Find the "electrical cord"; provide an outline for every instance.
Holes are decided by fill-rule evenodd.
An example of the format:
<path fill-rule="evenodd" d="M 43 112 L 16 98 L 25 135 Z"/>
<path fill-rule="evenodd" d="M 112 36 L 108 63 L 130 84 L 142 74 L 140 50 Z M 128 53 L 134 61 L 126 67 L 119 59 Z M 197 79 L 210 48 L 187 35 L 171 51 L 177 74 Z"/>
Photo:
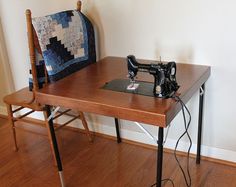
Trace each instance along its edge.
<path fill-rule="evenodd" d="M 191 177 L 189 169 L 189 160 L 190 152 L 192 145 L 192 141 L 190 136 L 188 132 L 189 127 L 191 122 L 191 115 L 188 109 L 184 103 L 180 98 L 179 96 L 173 96 L 173 98 L 180 102 L 182 111 L 182 113 L 184 120 L 184 124 L 185 130 L 181 136 L 179 138 L 176 143 L 174 151 L 174 155 L 178 165 L 184 177 L 185 182 L 187 187 L 191 187 Z M 179 142 L 186 133 L 190 143 L 187 154 L 187 176 L 186 178 L 186 174 L 177 157 L 176 153 Z M 189 120 L 187 124 L 186 118 L 185 111 L 186 110 L 189 116 Z M 188 181 L 187 179 L 188 176 Z"/>
<path fill-rule="evenodd" d="M 175 187 L 173 180 L 169 178 L 164 179 L 160 180 L 163 182 L 165 181 L 169 182 L 167 181 L 171 182 L 172 186 Z M 155 183 L 150 186 L 151 187 L 157 186 L 156 185 L 156 183 Z"/>
<path fill-rule="evenodd" d="M 191 177 L 189 168 L 189 164 L 190 152 L 192 145 L 192 141 L 188 131 L 191 121 L 191 114 L 189 110 L 185 104 L 179 96 L 175 95 L 171 97 L 180 102 L 181 106 L 182 113 L 184 121 L 184 126 L 185 130 L 178 139 L 175 146 L 174 152 L 174 156 L 181 171 L 181 173 L 182 173 L 187 187 L 191 187 L 192 181 L 191 182 Z M 182 166 L 181 165 L 179 160 L 178 159 L 176 152 L 180 141 L 184 135 L 188 135 L 187 136 L 189 140 L 189 147 L 187 153 L 187 177 Z M 175 187 L 173 180 L 169 178 L 165 179 L 160 180 L 163 181 L 161 182 L 167 181 L 171 182 L 172 186 Z M 189 120 L 187 124 L 186 116 L 185 111 L 186 110 L 189 116 Z M 156 186 L 157 182 L 150 186 L 152 187 Z M 166 137 L 165 140 L 167 137 L 166 135 Z"/>

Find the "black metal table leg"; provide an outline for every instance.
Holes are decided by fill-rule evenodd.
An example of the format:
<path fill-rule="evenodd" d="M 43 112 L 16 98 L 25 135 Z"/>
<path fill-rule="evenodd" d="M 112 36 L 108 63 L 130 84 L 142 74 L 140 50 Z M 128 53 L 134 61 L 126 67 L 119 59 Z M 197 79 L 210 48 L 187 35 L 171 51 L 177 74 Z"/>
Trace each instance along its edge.
<path fill-rule="evenodd" d="M 117 143 L 121 143 L 120 131 L 118 119 L 116 117 L 115 119 L 115 123 L 116 131 L 117 139 Z"/>
<path fill-rule="evenodd" d="M 202 129 L 203 113 L 203 108 L 204 98 L 205 84 L 202 85 L 202 91 L 200 88 L 199 104 L 199 111 L 198 126 L 198 132 L 197 147 L 197 152 L 196 163 L 199 164 L 200 164 L 201 154 L 201 143 L 202 133 Z"/>
<path fill-rule="evenodd" d="M 58 147 L 55 133 L 53 125 L 53 121 L 51 118 L 48 122 L 49 126 L 49 128 L 51 136 L 53 147 L 53 151 L 54 151 L 57 163 L 58 170 L 61 184 L 62 187 L 65 187 L 64 180 L 62 164 L 60 156 Z M 47 117 L 49 117 L 51 115 L 50 106 L 46 105 L 45 110 L 46 108 Z"/>
<path fill-rule="evenodd" d="M 163 135 L 164 131 L 163 127 L 159 127 L 158 136 L 158 143 L 157 158 L 157 171 L 156 175 L 157 173 L 156 178 L 156 187 L 161 187 L 162 179 L 162 173 L 163 157 Z"/>

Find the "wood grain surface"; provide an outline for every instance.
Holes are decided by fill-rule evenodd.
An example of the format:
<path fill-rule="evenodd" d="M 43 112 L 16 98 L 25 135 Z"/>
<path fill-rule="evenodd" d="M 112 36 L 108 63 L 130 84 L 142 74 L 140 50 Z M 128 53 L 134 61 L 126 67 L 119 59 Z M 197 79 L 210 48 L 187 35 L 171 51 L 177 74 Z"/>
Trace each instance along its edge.
<path fill-rule="evenodd" d="M 117 92 L 108 90 L 100 89 L 105 83 L 115 79 L 125 79 L 127 76 L 127 64 L 125 58 L 115 57 L 107 57 L 94 64 L 93 64 L 71 75 L 55 83 L 51 84 L 36 92 L 36 99 L 40 104 L 57 105 L 79 110 L 81 111 L 94 113 L 133 121 L 137 121 L 158 126 L 165 127 L 169 124 L 180 110 L 180 104 L 173 99 L 163 99 L 139 95 L 134 94 Z M 186 103 L 192 96 L 208 78 L 210 75 L 210 67 L 197 65 L 185 64 L 181 64 L 177 63 L 177 81 L 180 87 L 177 93 L 182 99 Z M 153 82 L 153 77 L 147 73 L 138 73 L 138 80 Z M 153 61 L 140 60 L 141 63 L 153 63 Z"/>
<path fill-rule="evenodd" d="M 125 143 L 117 144 L 115 139 L 112 140 L 95 136 L 94 143 L 89 143 L 85 134 L 63 128 L 62 130 L 56 132 L 63 163 L 66 185 L 68 187 L 76 187 L 80 186 L 85 187 L 149 187 L 155 182 L 156 168 L 156 152 L 155 150 Z M 13 147 L 10 125 L 6 124 L 7 120 L 0 118 L 0 135 L 1 139 L 0 144 L 0 186 L 3 187 L 59 187 L 60 185 L 56 167 L 54 166 L 47 137 L 21 131 L 17 132 L 19 140 L 19 152 L 14 152 Z M 236 187 L 236 168 L 203 160 L 200 165 L 195 165 L 195 158 L 190 158 L 190 171 L 192 178 L 192 187 Z M 164 152 L 163 178 L 170 178 L 174 181 L 175 187 L 182 187 L 186 186 L 182 175 L 172 154 Z M 21 127 L 25 125 L 32 130 L 41 131 L 46 134 L 46 129 L 27 124 L 21 124 Z M 186 156 L 179 156 L 181 163 L 185 165 L 186 161 Z M 171 183 L 163 182 L 163 187 L 172 187 Z"/>

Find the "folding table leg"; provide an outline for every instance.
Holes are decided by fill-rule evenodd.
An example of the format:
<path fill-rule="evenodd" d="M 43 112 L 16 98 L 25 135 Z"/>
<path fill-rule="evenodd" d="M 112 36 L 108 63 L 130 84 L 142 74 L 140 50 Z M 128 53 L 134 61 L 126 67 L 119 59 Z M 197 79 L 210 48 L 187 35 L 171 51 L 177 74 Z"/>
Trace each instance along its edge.
<path fill-rule="evenodd" d="M 49 125 L 49 128 L 52 142 L 55 156 L 56 158 L 58 170 L 61 184 L 62 187 L 65 187 L 63 172 L 61 159 L 60 156 L 58 147 L 56 138 L 55 131 L 53 126 L 53 122 L 52 118 L 48 121 Z M 50 106 L 46 105 L 45 110 L 46 108 L 47 117 L 49 117 L 51 115 Z"/>
<path fill-rule="evenodd" d="M 116 117 L 115 119 L 115 123 L 116 131 L 117 139 L 117 143 L 121 143 L 120 131 L 118 119 Z"/>
<path fill-rule="evenodd" d="M 200 91 L 199 102 L 199 111 L 198 126 L 198 132 L 197 147 L 197 152 L 196 163 L 199 164 L 200 164 L 201 154 L 201 145 L 202 129 L 203 114 L 203 110 L 204 96 L 205 85 L 204 83 L 201 87 Z"/>
<path fill-rule="evenodd" d="M 158 136 L 158 142 L 157 157 L 157 171 L 156 175 L 157 173 L 156 178 L 156 187 L 161 187 L 162 179 L 162 173 L 163 157 L 163 135 L 164 131 L 163 127 L 159 127 Z"/>

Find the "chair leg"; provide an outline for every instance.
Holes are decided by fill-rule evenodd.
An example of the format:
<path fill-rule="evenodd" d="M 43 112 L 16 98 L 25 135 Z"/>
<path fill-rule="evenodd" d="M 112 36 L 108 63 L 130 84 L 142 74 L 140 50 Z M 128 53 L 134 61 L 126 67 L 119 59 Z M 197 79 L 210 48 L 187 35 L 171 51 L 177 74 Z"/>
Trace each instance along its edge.
<path fill-rule="evenodd" d="M 12 105 L 7 104 L 8 119 L 9 123 L 10 123 L 13 135 L 14 145 L 15 152 L 16 151 L 18 151 L 17 141 L 16 138 L 16 134 L 14 122 L 12 109 Z"/>
<path fill-rule="evenodd" d="M 85 118 L 83 112 L 79 111 L 78 112 L 80 116 L 80 118 L 82 122 L 83 126 L 85 129 L 85 130 L 90 142 L 94 141 L 93 140 L 93 138 L 91 132 L 89 130 L 86 119 Z"/>
<path fill-rule="evenodd" d="M 49 123 L 47 119 L 47 112 L 45 111 L 43 111 L 45 123 L 47 129 L 48 137 L 50 145 L 51 152 L 52 152 L 54 163 L 55 166 L 57 166 L 57 162 L 56 157 L 54 151 L 54 149 L 51 135 L 50 130 Z"/>

